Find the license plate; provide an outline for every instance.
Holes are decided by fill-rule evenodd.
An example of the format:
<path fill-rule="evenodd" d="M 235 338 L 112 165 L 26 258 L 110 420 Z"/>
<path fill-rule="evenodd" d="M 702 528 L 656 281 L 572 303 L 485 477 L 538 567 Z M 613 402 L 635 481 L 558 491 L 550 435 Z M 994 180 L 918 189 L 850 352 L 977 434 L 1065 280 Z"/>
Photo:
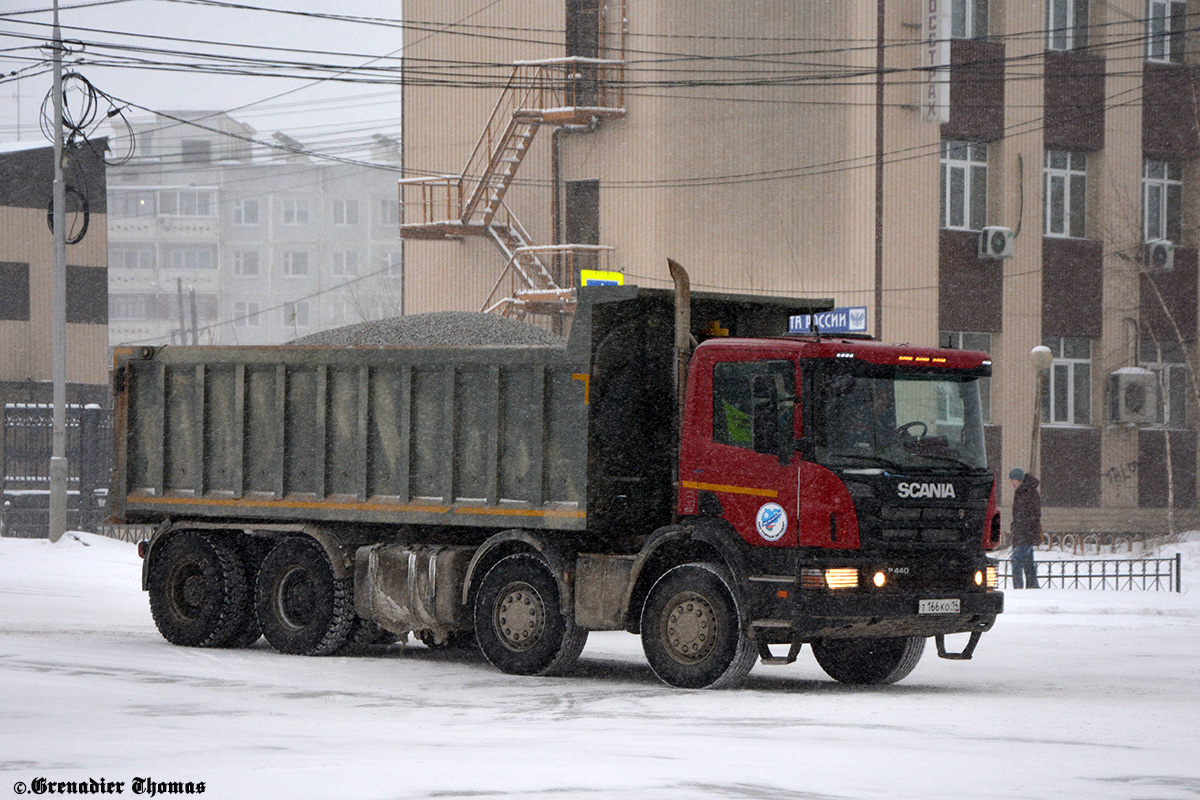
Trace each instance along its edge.
<path fill-rule="evenodd" d="M 950 599 L 925 599 L 919 600 L 918 614 L 949 614 L 960 613 L 960 599 L 956 598 Z"/>

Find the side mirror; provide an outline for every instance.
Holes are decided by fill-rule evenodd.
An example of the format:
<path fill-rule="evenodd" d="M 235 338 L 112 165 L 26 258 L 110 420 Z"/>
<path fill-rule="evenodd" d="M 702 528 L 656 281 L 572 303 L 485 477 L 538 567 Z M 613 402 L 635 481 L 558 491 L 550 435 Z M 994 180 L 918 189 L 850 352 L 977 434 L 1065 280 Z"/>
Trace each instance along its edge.
<path fill-rule="evenodd" d="M 790 448 L 781 435 L 779 415 L 780 392 L 774 375 L 755 375 L 751 381 L 753 406 L 752 423 L 752 447 L 755 452 L 777 455 L 782 463 L 787 463 L 791 456 Z"/>

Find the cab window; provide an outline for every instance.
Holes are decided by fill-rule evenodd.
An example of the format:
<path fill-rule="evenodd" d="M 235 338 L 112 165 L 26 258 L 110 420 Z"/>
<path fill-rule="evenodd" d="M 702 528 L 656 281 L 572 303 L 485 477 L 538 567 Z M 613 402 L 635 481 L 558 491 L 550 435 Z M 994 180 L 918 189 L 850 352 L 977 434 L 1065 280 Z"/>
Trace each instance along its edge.
<path fill-rule="evenodd" d="M 752 415 L 753 411 L 753 381 L 756 376 L 765 375 L 774 379 L 781 401 L 779 405 L 779 434 L 790 441 L 794 428 L 793 424 L 795 384 L 795 364 L 787 359 L 743 362 L 718 362 L 713 367 L 713 439 L 715 443 L 753 449 Z"/>

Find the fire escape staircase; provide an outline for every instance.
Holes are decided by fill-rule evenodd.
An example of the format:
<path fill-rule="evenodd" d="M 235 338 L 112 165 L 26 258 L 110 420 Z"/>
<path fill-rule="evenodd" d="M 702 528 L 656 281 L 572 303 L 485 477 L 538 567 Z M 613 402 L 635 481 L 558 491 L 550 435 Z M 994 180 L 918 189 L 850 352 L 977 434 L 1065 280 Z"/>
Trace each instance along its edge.
<path fill-rule="evenodd" d="M 445 240 L 471 236 L 487 236 L 508 261 L 483 309 L 504 314 L 552 313 L 573 310 L 576 257 L 582 253 L 592 265 L 609 249 L 577 245 L 537 246 L 503 200 L 541 125 L 588 125 L 597 120 L 625 117 L 620 86 L 624 61 L 573 57 L 517 63 L 461 174 L 400 180 L 406 220 L 400 227 L 401 238 Z"/>

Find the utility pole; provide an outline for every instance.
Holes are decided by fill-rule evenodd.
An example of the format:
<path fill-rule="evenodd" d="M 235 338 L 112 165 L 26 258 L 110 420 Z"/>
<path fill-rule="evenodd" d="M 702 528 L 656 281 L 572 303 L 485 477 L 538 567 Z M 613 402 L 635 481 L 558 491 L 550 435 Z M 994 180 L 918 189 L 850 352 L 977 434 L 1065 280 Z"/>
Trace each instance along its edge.
<path fill-rule="evenodd" d="M 66 531 L 67 480 L 68 476 L 66 452 L 66 276 L 65 205 L 65 181 L 63 167 L 63 116 L 62 61 L 63 48 L 59 19 L 59 0 L 53 0 L 53 85 L 54 131 L 53 154 L 54 164 L 52 221 L 54 246 L 53 331 L 52 353 L 53 403 L 52 457 L 50 463 L 49 540 L 56 543 Z"/>

